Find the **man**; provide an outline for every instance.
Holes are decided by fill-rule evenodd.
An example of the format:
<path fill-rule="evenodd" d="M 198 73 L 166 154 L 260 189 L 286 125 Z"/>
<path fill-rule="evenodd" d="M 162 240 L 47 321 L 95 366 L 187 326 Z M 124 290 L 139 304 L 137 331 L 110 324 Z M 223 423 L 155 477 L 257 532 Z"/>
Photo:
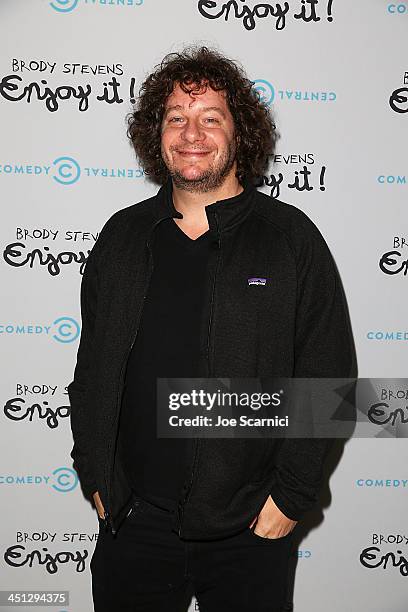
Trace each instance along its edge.
<path fill-rule="evenodd" d="M 317 228 L 301 210 L 258 192 L 252 183 L 264 173 L 277 138 L 269 110 L 238 65 L 215 51 L 195 47 L 167 56 L 142 85 L 136 107 L 129 117 L 128 135 L 147 176 L 162 186 L 156 196 L 116 212 L 105 224 L 87 262 L 81 287 L 82 330 L 73 382 L 68 386 L 74 446 L 71 453 L 85 493 L 94 499 L 101 529 L 91 564 L 95 611 L 185 611 L 194 592 L 202 612 L 240 610 L 279 612 L 285 604 L 287 567 L 293 530 L 299 519 L 315 504 L 321 484 L 323 462 L 329 448 L 328 439 L 173 439 L 156 437 L 156 377 L 353 377 L 357 375 L 355 352 L 345 299 L 331 253 Z M 248 282 L 255 276 L 264 279 L 260 285 Z"/>

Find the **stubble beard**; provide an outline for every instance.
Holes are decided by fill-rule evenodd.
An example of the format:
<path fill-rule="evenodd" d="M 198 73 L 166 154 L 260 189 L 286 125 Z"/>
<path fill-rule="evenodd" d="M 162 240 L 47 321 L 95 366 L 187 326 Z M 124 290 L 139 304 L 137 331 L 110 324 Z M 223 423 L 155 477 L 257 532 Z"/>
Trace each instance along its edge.
<path fill-rule="evenodd" d="M 236 146 L 233 139 L 228 145 L 224 153 L 219 160 L 215 167 L 211 167 L 203 172 L 196 178 L 191 179 L 187 178 L 176 168 L 169 162 L 167 156 L 163 156 L 163 160 L 166 166 L 175 186 L 180 189 L 193 193 L 203 193 L 214 190 L 222 186 L 234 163 L 236 155 Z"/>

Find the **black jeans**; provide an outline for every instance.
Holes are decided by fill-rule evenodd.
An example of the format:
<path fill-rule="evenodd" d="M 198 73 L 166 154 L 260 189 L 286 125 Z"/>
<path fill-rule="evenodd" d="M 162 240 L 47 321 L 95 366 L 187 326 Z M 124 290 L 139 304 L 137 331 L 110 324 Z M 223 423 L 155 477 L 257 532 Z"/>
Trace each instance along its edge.
<path fill-rule="evenodd" d="M 287 573 L 293 532 L 281 538 L 271 539 L 261 537 L 248 528 L 236 535 L 212 541 L 191 541 L 181 539 L 171 528 L 172 513 L 137 497 L 133 509 L 115 535 L 105 529 L 101 519 L 98 540 L 91 560 L 92 590 L 95 612 L 187 612 L 193 593 L 197 600 L 200 612 L 281 612 L 286 601 Z"/>

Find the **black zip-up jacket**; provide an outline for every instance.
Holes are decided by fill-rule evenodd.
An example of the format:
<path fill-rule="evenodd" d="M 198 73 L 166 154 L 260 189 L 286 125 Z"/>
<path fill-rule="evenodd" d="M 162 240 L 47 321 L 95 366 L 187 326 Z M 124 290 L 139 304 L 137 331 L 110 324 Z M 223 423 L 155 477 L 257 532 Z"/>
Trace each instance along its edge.
<path fill-rule="evenodd" d="M 243 192 L 234 197 L 210 204 L 205 209 L 213 241 L 200 342 L 204 355 L 201 369 L 203 377 L 357 377 L 357 361 L 345 297 L 337 270 L 326 242 L 312 220 L 297 207 L 269 197 L 245 181 Z M 105 510 L 105 526 L 115 534 L 130 508 L 133 496 L 117 454 L 118 424 L 126 362 L 136 336 L 153 266 L 151 243 L 154 230 L 164 218 L 183 216 L 174 207 L 170 179 L 155 196 L 117 211 L 105 223 L 86 263 L 81 285 L 82 328 L 73 380 L 68 387 L 74 443 L 71 454 L 86 497 L 98 490 Z M 276 504 L 287 517 L 298 521 L 316 502 L 322 479 L 322 467 L 332 439 L 235 438 L 221 439 L 197 438 L 191 441 L 191 470 L 179 500 L 173 526 L 181 537 L 192 539 L 212 539 L 233 535 L 249 524 L 270 494 Z M 248 284 L 249 277 L 267 278 L 265 285 Z"/>

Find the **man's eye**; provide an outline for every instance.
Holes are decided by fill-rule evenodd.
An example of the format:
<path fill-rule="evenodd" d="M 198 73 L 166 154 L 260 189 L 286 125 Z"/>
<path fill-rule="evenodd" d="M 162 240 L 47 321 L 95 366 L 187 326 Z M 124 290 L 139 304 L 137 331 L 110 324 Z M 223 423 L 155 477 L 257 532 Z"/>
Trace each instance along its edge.
<path fill-rule="evenodd" d="M 178 120 L 182 120 L 182 117 L 173 117 L 168 120 L 171 122 L 178 122 Z"/>
<path fill-rule="evenodd" d="M 212 123 L 218 123 L 218 120 L 215 118 L 213 118 L 209 117 L 204 120 Z"/>

